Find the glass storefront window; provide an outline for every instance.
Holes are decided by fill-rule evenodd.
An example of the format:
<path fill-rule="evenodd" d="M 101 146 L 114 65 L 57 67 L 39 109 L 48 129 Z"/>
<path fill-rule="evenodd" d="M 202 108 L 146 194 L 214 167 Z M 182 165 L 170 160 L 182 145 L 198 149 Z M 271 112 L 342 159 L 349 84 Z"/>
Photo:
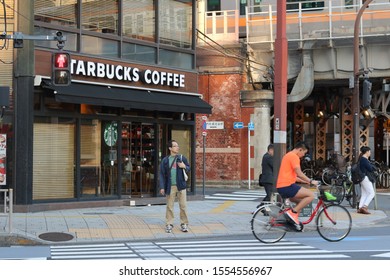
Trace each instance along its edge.
<path fill-rule="evenodd" d="M 119 16 L 118 7 L 118 0 L 82 0 L 81 9 L 81 25 L 84 30 L 94 31 L 102 33 L 109 33 L 118 35 L 118 20 Z"/>
<path fill-rule="evenodd" d="M 109 40 L 97 37 L 87 36 L 82 36 L 82 45 L 81 52 L 84 53 L 88 54 L 99 55 L 107 57 L 118 57 L 119 48 L 118 47 L 118 43 L 117 41 Z"/>
<path fill-rule="evenodd" d="M 123 58 L 135 61 L 139 61 L 153 64 L 156 63 L 156 48 L 147 46 L 137 45 L 139 44 L 124 43 L 122 49 L 122 56 Z"/>
<path fill-rule="evenodd" d="M 123 0 L 123 35 L 127 37 L 150 41 L 155 42 L 155 5 L 154 0 Z"/>
<path fill-rule="evenodd" d="M 164 57 L 157 62 L 158 44 L 173 46 L 181 49 L 192 50 L 193 46 L 192 38 L 193 28 L 193 0 L 158 0 L 124 0 L 120 1 L 114 0 L 64 0 L 60 1 L 42 0 L 34 1 L 35 9 L 35 35 L 46 35 L 53 36 L 59 30 L 65 35 L 67 39 L 63 50 L 111 58 L 120 58 L 152 64 L 159 64 L 186 69 L 194 69 L 193 60 L 193 55 L 164 51 L 161 51 L 160 56 L 169 55 L 168 59 Z M 53 49 L 58 49 L 57 41 L 35 40 L 35 46 Z M 156 47 L 127 42 L 132 39 L 142 40 L 156 45 Z M 157 24 L 159 32 L 158 41 L 156 32 Z M 156 24 L 157 12 L 160 21 Z M 119 3 L 121 3 L 121 14 L 119 14 Z M 60 26 L 66 26 L 66 33 Z M 177 57 L 182 57 L 183 61 L 179 62 Z M 97 32 L 92 37 L 90 31 Z M 119 30 L 120 23 L 122 26 L 120 35 Z M 109 38 L 103 34 L 112 34 Z M 80 12 L 81 17 L 77 18 Z"/>
<path fill-rule="evenodd" d="M 159 59 L 160 57 L 159 64 L 167 66 L 171 66 L 186 69 L 193 69 L 193 56 L 192 54 L 182 53 L 175 51 L 173 51 L 162 49 L 160 51 Z"/>
<path fill-rule="evenodd" d="M 159 0 L 160 7 L 159 14 L 159 26 L 160 30 L 159 39 L 160 43 L 174 46 L 187 49 L 192 49 L 192 1 Z"/>
<path fill-rule="evenodd" d="M 191 132 L 189 128 L 185 128 L 175 127 L 176 128 L 172 128 L 171 135 L 172 135 L 171 139 L 176 140 L 179 146 L 179 154 L 184 155 L 187 159 L 190 164 L 191 165 L 191 136 Z M 191 172 L 186 173 L 188 174 L 189 178 L 187 183 L 187 187 L 193 187 L 188 183 L 191 182 Z M 193 189 L 192 189 L 188 191 L 193 191 Z M 193 167 L 191 166 L 192 169 L 193 171 Z"/>
<path fill-rule="evenodd" d="M 34 20 L 42 22 L 57 25 L 69 27 L 77 27 L 77 11 L 78 9 L 77 0 L 64 0 L 60 1 L 46 0 L 34 0 Z"/>
<path fill-rule="evenodd" d="M 102 186 L 101 175 L 102 177 L 101 170 L 101 125 L 100 121 L 96 120 L 82 120 L 80 128 L 80 192 L 82 197 L 89 196 L 98 196 L 103 193 Z"/>

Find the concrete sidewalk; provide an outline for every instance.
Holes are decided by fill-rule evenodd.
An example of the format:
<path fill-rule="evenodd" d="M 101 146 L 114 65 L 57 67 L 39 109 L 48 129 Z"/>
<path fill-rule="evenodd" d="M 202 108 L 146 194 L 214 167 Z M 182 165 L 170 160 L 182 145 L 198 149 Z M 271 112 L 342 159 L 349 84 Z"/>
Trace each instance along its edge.
<path fill-rule="evenodd" d="M 4 246 L 8 244 L 45 244 L 111 242 L 126 241 L 149 240 L 177 239 L 247 234 L 251 234 L 250 222 L 252 213 L 259 201 L 236 201 L 206 200 L 202 199 L 194 201 L 188 201 L 188 210 L 190 222 L 189 227 L 189 232 L 185 233 L 181 232 L 179 226 L 179 210 L 178 203 L 175 203 L 175 220 L 173 232 L 169 234 L 165 233 L 165 205 L 158 205 L 134 207 L 129 206 L 62 210 L 28 213 L 13 213 L 12 234 L 7 233 L 7 217 L 0 217 L 0 244 Z M 347 207 L 351 214 L 353 222 L 353 229 L 379 225 L 388 217 L 382 210 L 370 210 L 372 214 L 368 215 L 357 214 L 355 209 Z M 307 231 L 314 229 L 314 221 L 306 227 Z"/>

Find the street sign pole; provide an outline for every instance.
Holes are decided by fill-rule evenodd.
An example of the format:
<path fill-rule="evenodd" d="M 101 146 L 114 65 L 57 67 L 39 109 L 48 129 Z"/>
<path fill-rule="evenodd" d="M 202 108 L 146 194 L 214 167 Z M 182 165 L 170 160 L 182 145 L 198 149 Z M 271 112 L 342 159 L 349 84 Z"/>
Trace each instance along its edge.
<path fill-rule="evenodd" d="M 250 143 L 250 131 L 251 131 L 249 127 L 249 124 L 248 127 L 248 189 L 251 189 L 251 169 L 250 158 L 251 154 Z"/>
<path fill-rule="evenodd" d="M 202 189 L 203 197 L 205 197 L 205 187 L 206 169 L 206 141 L 207 131 L 206 133 L 207 126 L 206 121 L 207 123 L 207 116 L 203 115 L 202 118 L 203 123 L 202 126 L 203 132 L 202 130 L 203 142 L 203 176 Z"/>
<path fill-rule="evenodd" d="M 203 197 L 205 197 L 205 186 L 206 170 L 206 159 L 205 154 L 206 150 L 205 152 L 206 146 L 206 138 L 207 132 L 204 131 L 202 134 L 203 136 L 203 186 L 202 184 L 203 190 Z"/>

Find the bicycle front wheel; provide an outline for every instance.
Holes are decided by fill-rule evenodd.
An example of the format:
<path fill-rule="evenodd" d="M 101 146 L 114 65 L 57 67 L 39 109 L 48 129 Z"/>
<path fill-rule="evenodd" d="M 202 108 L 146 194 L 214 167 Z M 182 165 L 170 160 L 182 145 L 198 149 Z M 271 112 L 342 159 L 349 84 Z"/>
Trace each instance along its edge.
<path fill-rule="evenodd" d="M 333 169 L 329 168 L 325 168 L 323 171 L 322 176 L 322 181 L 327 185 L 331 185 L 331 181 L 336 177 L 336 171 Z"/>
<path fill-rule="evenodd" d="M 321 237 L 328 241 L 333 242 L 340 241 L 346 237 L 349 233 L 351 229 L 352 225 L 352 219 L 350 214 L 346 208 L 342 206 L 338 205 L 328 205 L 321 209 L 321 210 L 317 216 L 316 222 L 317 230 Z"/>
<path fill-rule="evenodd" d="M 309 168 L 305 169 L 302 171 L 308 178 L 314 179 L 315 178 L 315 174 L 313 169 Z"/>
<path fill-rule="evenodd" d="M 260 207 L 254 214 L 251 221 L 251 226 L 252 232 L 256 239 L 264 243 L 275 243 L 281 240 L 285 236 L 286 232 L 284 226 L 278 226 L 278 217 L 282 218 L 284 214 L 281 214 L 281 208 L 273 204 L 265 205 Z"/>

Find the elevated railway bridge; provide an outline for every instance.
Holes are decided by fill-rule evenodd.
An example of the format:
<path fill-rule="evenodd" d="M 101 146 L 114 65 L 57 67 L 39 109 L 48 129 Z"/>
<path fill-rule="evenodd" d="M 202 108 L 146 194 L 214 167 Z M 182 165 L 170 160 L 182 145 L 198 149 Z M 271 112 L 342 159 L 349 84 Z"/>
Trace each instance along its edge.
<path fill-rule="evenodd" d="M 310 142 L 315 149 L 313 158 L 327 160 L 332 152 L 337 152 L 351 159 L 353 138 L 353 110 L 352 105 L 354 58 L 354 25 L 357 13 L 362 5 L 361 1 L 332 0 L 328 1 L 304 1 L 292 3 L 287 8 L 288 72 L 288 118 L 289 122 L 288 137 L 290 144 L 303 139 Z M 263 116 L 255 124 L 255 134 L 262 135 L 265 130 L 269 129 L 268 123 L 264 121 L 264 114 L 272 114 L 267 118 L 272 124 L 274 46 L 275 42 L 277 17 L 276 10 L 276 1 L 261 1 L 261 5 L 250 5 L 250 0 L 243 17 L 237 9 L 208 12 L 203 12 L 200 4 L 198 34 L 200 39 L 197 45 L 212 44 L 230 47 L 235 44 L 239 48 L 244 48 L 247 58 L 245 65 L 248 87 L 240 92 L 241 107 L 254 107 L 254 114 Z M 386 160 L 386 137 L 389 137 L 390 119 L 390 5 L 389 1 L 379 0 L 371 3 L 362 16 L 359 32 L 359 60 L 362 80 L 367 78 L 372 84 L 372 100 L 368 110 L 361 109 L 360 122 L 360 145 L 368 145 L 375 148 L 375 159 Z"/>

